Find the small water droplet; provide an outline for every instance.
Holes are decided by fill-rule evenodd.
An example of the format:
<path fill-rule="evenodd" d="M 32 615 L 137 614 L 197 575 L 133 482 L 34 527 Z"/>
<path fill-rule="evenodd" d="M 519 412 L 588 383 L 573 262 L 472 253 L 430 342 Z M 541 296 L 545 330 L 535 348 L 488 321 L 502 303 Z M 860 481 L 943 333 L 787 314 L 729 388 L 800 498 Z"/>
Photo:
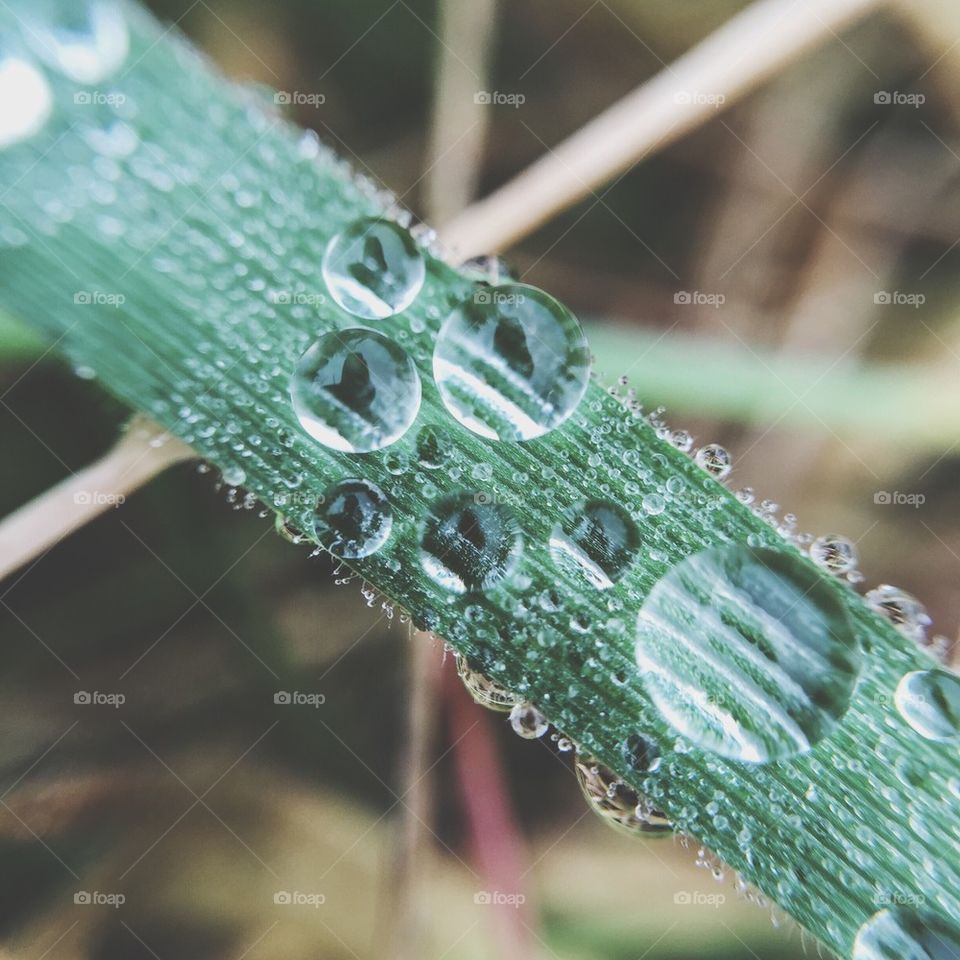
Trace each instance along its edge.
<path fill-rule="evenodd" d="M 562 510 L 561 519 L 554 527 L 549 542 L 552 559 L 564 570 L 581 575 L 597 589 L 610 589 L 621 578 L 632 562 L 640 543 L 639 533 L 630 515 L 616 503 L 603 500 L 588 500 Z"/>
<path fill-rule="evenodd" d="M 889 619 L 897 628 L 902 633 L 919 645 L 925 641 L 927 627 L 931 621 L 922 603 L 906 591 L 888 584 L 882 584 L 865 595 L 866 602 L 876 611 Z"/>
<path fill-rule="evenodd" d="M 625 740 L 621 746 L 621 752 L 625 761 L 632 770 L 639 772 L 654 772 L 660 767 L 662 758 L 659 746 L 650 738 L 641 734 L 633 734 Z"/>
<path fill-rule="evenodd" d="M 543 736 L 549 728 L 549 723 L 541 711 L 528 701 L 514 705 L 510 712 L 509 719 L 511 726 L 515 733 L 526 739 L 536 739 Z"/>
<path fill-rule="evenodd" d="M 956 960 L 960 955 L 960 931 L 955 925 L 929 913 L 916 911 L 910 908 L 888 908 L 875 914 L 860 927 L 853 945 L 852 960 Z"/>
<path fill-rule="evenodd" d="M 508 284 L 500 286 L 479 288 L 447 317 L 438 335 L 433 360 L 434 377 L 446 408 L 459 422 L 480 435 L 491 439 L 522 441 L 539 437 L 561 424 L 573 413 L 583 396 L 589 381 L 589 351 L 578 321 L 564 306 L 541 290 L 522 284 Z"/>
<path fill-rule="evenodd" d="M 238 466 L 227 466 L 222 471 L 222 480 L 225 485 L 232 487 L 237 487 L 242 485 L 246 480 L 246 473 L 244 469 Z"/>
<path fill-rule="evenodd" d="M 728 477 L 732 470 L 732 458 L 729 452 L 719 444 L 709 443 L 698 449 L 694 458 L 698 465 L 717 480 L 721 481 Z"/>
<path fill-rule="evenodd" d="M 486 501 L 470 493 L 460 493 L 445 497 L 434 504 L 424 524 L 421 540 L 420 560 L 424 571 L 440 586 L 457 594 L 488 590 L 505 580 L 513 573 L 522 554 L 523 540 L 519 525 L 512 511 L 504 505 Z"/>
<path fill-rule="evenodd" d="M 663 513 L 666 507 L 666 500 L 659 494 L 652 493 L 646 495 L 642 501 L 643 510 L 650 516 L 655 516 Z"/>
<path fill-rule="evenodd" d="M 381 489 L 371 482 L 361 479 L 347 479 L 329 486 L 315 511 L 314 526 L 318 541 L 335 556 L 349 560 L 367 557 L 379 550 L 388 539 L 392 528 L 393 514 L 388 498 Z"/>
<path fill-rule="evenodd" d="M 941 742 L 960 740 L 960 678 L 943 670 L 923 670 L 911 672 L 902 677 L 895 692 L 895 704 L 900 713 L 913 729 L 926 739 Z"/>
<path fill-rule="evenodd" d="M 298 363 L 291 384 L 291 394 L 296 414 L 307 433 L 326 447 L 350 453 L 365 453 L 386 447 L 401 437 L 417 417 L 421 398 L 421 385 L 414 363 L 400 346 L 378 332 L 359 328 L 326 333 L 306 351 Z"/>
<path fill-rule="evenodd" d="M 831 573 L 839 575 L 848 573 L 856 567 L 858 560 L 857 552 L 853 543 L 846 537 L 831 534 L 819 537 L 813 541 L 809 549 L 810 557 L 817 565 Z"/>
<path fill-rule="evenodd" d="M 465 687 L 473 700 L 482 706 L 496 711 L 507 712 L 511 710 L 517 705 L 519 698 L 503 687 L 470 666 L 466 658 L 458 653 L 456 657 L 456 665 L 458 674 Z"/>
<path fill-rule="evenodd" d="M 442 469 L 448 462 L 451 455 L 449 447 L 440 431 L 431 426 L 426 426 L 418 432 L 416 439 L 416 447 L 418 462 L 421 467 L 428 470 Z"/>
<path fill-rule="evenodd" d="M 806 752 L 831 730 L 847 708 L 860 668 L 860 652 L 850 620 L 831 583 L 791 552 L 731 545 L 701 551 L 672 568 L 654 587 L 644 603 L 638 621 L 637 659 L 647 690 L 666 721 L 696 745 L 734 759 L 759 763 Z"/>
<path fill-rule="evenodd" d="M 345 311 L 365 319 L 384 319 L 405 310 L 415 299 L 425 281 L 425 263 L 421 252 L 409 232 L 391 221 L 375 218 L 366 218 L 355 222 L 332 239 L 326 249 L 322 263 L 323 277 L 333 299 Z"/>
<path fill-rule="evenodd" d="M 592 758 L 578 755 L 575 764 L 577 780 L 588 806 L 607 824 L 620 832 L 634 836 L 669 835 L 673 829 L 662 815 L 645 798 L 641 798 L 634 789 L 617 777 L 615 773 Z"/>
<path fill-rule="evenodd" d="M 0 61 L 0 149 L 5 149 L 36 134 L 44 125 L 52 111 L 52 94 L 47 80 L 32 64 L 20 58 L 7 56 Z"/>

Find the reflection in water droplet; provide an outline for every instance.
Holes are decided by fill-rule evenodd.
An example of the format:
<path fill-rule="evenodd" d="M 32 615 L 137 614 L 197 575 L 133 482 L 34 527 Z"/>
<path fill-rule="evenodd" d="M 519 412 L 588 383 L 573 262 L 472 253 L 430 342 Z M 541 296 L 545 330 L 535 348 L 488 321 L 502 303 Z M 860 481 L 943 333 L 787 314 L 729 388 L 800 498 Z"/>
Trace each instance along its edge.
<path fill-rule="evenodd" d="M 425 469 L 433 470 L 442 468 L 450 459 L 450 449 L 444 438 L 438 430 L 430 426 L 426 426 L 418 432 L 416 439 L 417 458 L 419 465 Z"/>
<path fill-rule="evenodd" d="M 621 780 L 608 768 L 591 758 L 578 755 L 574 766 L 579 786 L 590 808 L 609 825 L 621 832 L 636 836 L 670 835 L 673 829 L 660 812 L 655 810 L 649 802 L 642 798 L 628 785 Z"/>
<path fill-rule="evenodd" d="M 399 439 L 414 421 L 420 406 L 421 386 L 414 364 L 400 346 L 378 332 L 356 328 L 325 334 L 304 353 L 297 365 L 291 385 L 291 394 L 296 414 L 307 433 L 325 446 L 350 453 L 365 453 L 383 448 Z"/>
<path fill-rule="evenodd" d="M 909 724 L 926 739 L 944 742 L 960 739 L 960 678 L 943 670 L 923 670 L 908 673 L 900 680 L 895 693 L 895 704 L 900 713 Z"/>
<path fill-rule="evenodd" d="M 516 704 L 511 710 L 509 717 L 511 726 L 515 733 L 526 739 L 535 739 L 543 736 L 549 728 L 549 723 L 540 710 L 531 703 L 525 702 Z"/>
<path fill-rule="evenodd" d="M 709 443 L 698 449 L 695 455 L 695 462 L 708 473 L 719 481 L 723 480 L 732 472 L 732 458 L 728 451 L 717 443 Z"/>
<path fill-rule="evenodd" d="M 318 505 L 314 521 L 314 528 L 319 542 L 334 555 L 347 560 L 367 557 L 379 550 L 389 538 L 393 520 L 392 508 L 387 497 L 379 487 L 364 479 L 347 479 L 331 485 Z"/>
<path fill-rule="evenodd" d="M 732 545 L 705 550 L 679 563 L 657 583 L 643 605 L 638 621 L 637 660 L 647 689 L 664 718 L 683 735 L 701 747 L 740 761 L 764 762 L 805 752 L 829 732 L 846 710 L 860 669 L 860 651 L 847 614 L 830 582 L 790 552 Z"/>
<path fill-rule="evenodd" d="M 923 644 L 926 637 L 926 628 L 931 621 L 922 603 L 906 591 L 888 584 L 882 584 L 866 594 L 865 599 L 869 606 L 889 619 L 897 628 L 902 633 L 918 644 Z"/>
<path fill-rule="evenodd" d="M 457 672 L 467 691 L 475 702 L 489 709 L 502 712 L 510 711 L 518 703 L 519 698 L 481 673 L 471 668 L 465 657 L 458 653 L 456 657 Z"/>
<path fill-rule="evenodd" d="M 126 60 L 129 50 L 129 33 L 126 21 L 119 4 L 110 0 L 76 0 L 69 4 L 52 4 L 41 0 L 39 8 L 25 25 L 24 36 L 36 54 L 50 67 L 57 70 L 74 82 L 87 85 L 97 84 L 111 76 Z"/>
<path fill-rule="evenodd" d="M 523 538 L 513 512 L 504 505 L 485 501 L 467 492 L 448 496 L 435 503 L 424 524 L 420 556 L 422 568 L 440 586 L 455 593 L 475 592 L 490 589 L 505 580 L 515 570 L 523 549 Z"/>
<path fill-rule="evenodd" d="M 922 913 L 906 908 L 881 909 L 860 927 L 855 939 L 852 952 L 852 960 L 960 960 L 960 931 L 955 925 L 930 914 Z"/>
<path fill-rule="evenodd" d="M 625 761 L 632 770 L 639 772 L 655 772 L 660 766 L 662 758 L 659 746 L 652 740 L 642 734 L 632 734 L 621 746 L 621 752 Z"/>
<path fill-rule="evenodd" d="M 591 500 L 579 503 L 564 510 L 550 537 L 550 552 L 555 562 L 564 570 L 581 575 L 595 587 L 602 590 L 613 587 L 630 565 L 639 547 L 640 539 L 636 526 L 627 511 L 615 503 L 603 500 Z"/>
<path fill-rule="evenodd" d="M 843 536 L 830 534 L 819 537 L 813 541 L 809 549 L 810 557 L 817 565 L 833 574 L 846 574 L 857 566 L 858 558 L 856 548 L 850 540 Z"/>
<path fill-rule="evenodd" d="M 529 440 L 552 430 L 573 413 L 583 396 L 589 380 L 589 351 L 578 321 L 563 305 L 542 291 L 524 284 L 508 284 L 500 286 L 479 288 L 447 317 L 438 336 L 433 359 L 434 376 L 444 403 L 452 416 L 470 429 L 486 438 L 515 441 Z"/>
<path fill-rule="evenodd" d="M 5 57 L 0 62 L 0 149 L 4 149 L 36 134 L 43 126 L 52 111 L 52 95 L 46 78 L 32 65 L 24 60 L 13 57 Z"/>
<path fill-rule="evenodd" d="M 395 223 L 384 219 L 368 218 L 357 221 L 333 238 L 327 246 L 322 263 L 322 274 L 332 297 L 341 308 L 356 316 L 367 319 L 385 319 L 407 308 L 417 296 L 425 281 L 425 264 L 422 254 L 410 234 Z"/>

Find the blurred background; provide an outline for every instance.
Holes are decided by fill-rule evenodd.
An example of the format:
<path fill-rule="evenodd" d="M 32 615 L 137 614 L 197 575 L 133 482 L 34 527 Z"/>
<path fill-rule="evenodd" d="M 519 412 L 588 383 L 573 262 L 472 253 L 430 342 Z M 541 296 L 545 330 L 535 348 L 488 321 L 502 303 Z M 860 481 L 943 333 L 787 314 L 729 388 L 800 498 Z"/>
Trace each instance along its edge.
<path fill-rule="evenodd" d="M 460 687 L 451 657 L 339 577 L 333 564 L 285 541 L 211 470 L 184 463 L 0 584 L 0 622 L 7 665 L 0 683 L 0 956 L 105 960 L 339 957 L 521 958 L 788 958 L 805 954 L 800 932 L 699 858 L 695 843 L 625 839 L 587 812 L 565 755 L 549 737 L 531 744 L 514 737 L 502 716 L 477 709 Z M 562 298 L 588 326 L 603 383 L 625 374 L 648 409 L 664 404 L 670 426 L 725 445 L 735 457 L 732 484 L 778 502 L 814 534 L 843 533 L 856 543 L 866 588 L 891 582 L 919 596 L 951 650 L 959 622 L 960 363 L 960 16 L 927 2 L 871 12 L 666 149 L 648 157 L 505 252 L 516 274 Z M 233 79 L 291 92 L 291 116 L 400 196 L 416 215 L 441 225 L 472 199 L 495 189 L 739 12 L 738 1 L 638 5 L 634 0 L 322 0 L 155 0 L 149 6 L 192 38 Z M 11 334 L 0 343 L 0 513 L 8 513 L 106 450 L 129 412 Z M 114 702 L 75 703 L 77 691 L 114 695 Z M 463 90 L 501 95 L 457 100 Z"/>

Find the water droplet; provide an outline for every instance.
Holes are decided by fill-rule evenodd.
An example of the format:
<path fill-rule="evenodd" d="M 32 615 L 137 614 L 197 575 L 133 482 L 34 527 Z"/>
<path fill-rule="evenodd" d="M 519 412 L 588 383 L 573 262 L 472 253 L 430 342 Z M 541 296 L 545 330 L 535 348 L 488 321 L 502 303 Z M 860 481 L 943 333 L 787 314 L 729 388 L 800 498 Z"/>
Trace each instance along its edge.
<path fill-rule="evenodd" d="M 277 514 L 275 520 L 275 531 L 284 539 L 293 544 L 299 544 L 304 542 L 305 536 L 301 531 L 280 514 Z"/>
<path fill-rule="evenodd" d="M 364 479 L 347 479 L 331 485 L 326 491 L 316 510 L 314 526 L 318 541 L 335 556 L 349 560 L 367 557 L 379 550 L 389 538 L 393 520 L 392 508 L 387 497 L 379 487 Z"/>
<path fill-rule="evenodd" d="M 960 956 L 960 931 L 953 924 L 927 913 L 923 913 L 906 908 L 892 908 L 882 910 L 875 914 L 860 927 L 853 945 L 852 960 L 957 960 Z"/>
<path fill-rule="evenodd" d="M 129 30 L 119 3 L 108 0 L 81 0 L 70 4 L 41 3 L 42 15 L 31 16 L 24 28 L 24 35 L 34 52 L 49 66 L 75 82 L 87 85 L 100 83 L 116 72 L 126 59 L 129 51 Z"/>
<path fill-rule="evenodd" d="M 5 57 L 0 62 L 0 149 L 4 149 L 36 134 L 44 125 L 52 110 L 52 95 L 46 78 L 29 62 L 15 57 Z"/>
<path fill-rule="evenodd" d="M 244 469 L 238 466 L 227 466 L 222 471 L 222 480 L 225 485 L 232 487 L 237 487 L 242 485 L 246 480 L 246 473 Z"/>
<path fill-rule="evenodd" d="M 625 761 L 632 770 L 639 772 L 654 772 L 659 768 L 662 760 L 660 748 L 652 739 L 640 734 L 633 734 L 625 740 L 621 746 L 621 752 Z"/>
<path fill-rule="evenodd" d="M 636 526 L 628 513 L 616 503 L 603 500 L 589 500 L 564 509 L 550 536 L 550 550 L 553 560 L 564 570 L 581 575 L 597 589 L 609 589 L 620 579 L 631 563 L 639 547 L 640 539 Z"/>
<path fill-rule="evenodd" d="M 325 334 L 304 353 L 297 365 L 291 385 L 291 394 L 296 414 L 307 433 L 326 447 L 350 453 L 365 453 L 383 448 L 401 438 L 417 416 L 421 398 L 421 384 L 414 364 L 402 348 L 377 331 L 356 328 Z"/>
<path fill-rule="evenodd" d="M 925 642 L 926 628 L 931 621 L 922 603 L 906 591 L 888 584 L 882 584 L 865 595 L 865 600 L 874 610 L 888 618 L 897 628 L 902 633 L 918 644 Z"/>
<path fill-rule="evenodd" d="M 609 825 L 621 832 L 635 836 L 644 835 L 671 834 L 672 829 L 660 813 L 608 768 L 591 758 L 578 755 L 575 764 L 577 780 L 586 801 L 591 809 Z"/>
<path fill-rule="evenodd" d="M 847 708 L 860 668 L 860 650 L 845 610 L 830 582 L 790 552 L 731 545 L 701 551 L 675 566 L 654 587 L 644 603 L 638 621 L 637 659 L 646 688 L 663 716 L 677 731 L 699 746 L 739 761 L 764 762 L 805 752 L 830 731 Z"/>
<path fill-rule="evenodd" d="M 322 274 L 332 297 L 341 308 L 356 316 L 367 319 L 384 319 L 404 310 L 414 301 L 425 281 L 425 263 L 421 252 L 409 232 L 392 222 L 384 219 L 366 218 L 355 222 L 332 239 L 326 249 L 322 263 Z"/>
<path fill-rule="evenodd" d="M 853 543 L 842 535 L 823 535 L 814 540 L 809 549 L 810 557 L 817 565 L 833 574 L 845 574 L 854 569 L 858 561 L 857 551 Z"/>
<path fill-rule="evenodd" d="M 430 470 L 440 469 L 446 465 L 451 456 L 449 446 L 440 432 L 432 426 L 426 426 L 419 431 L 416 438 L 416 447 L 418 462 L 422 468 Z"/>
<path fill-rule="evenodd" d="M 476 592 L 490 589 L 505 580 L 515 570 L 523 549 L 523 538 L 513 512 L 504 505 L 483 500 L 469 492 L 446 496 L 434 504 L 424 524 L 420 556 L 422 568 L 439 586 L 456 593 Z"/>
<path fill-rule="evenodd" d="M 549 728 L 549 723 L 539 709 L 528 701 L 514 705 L 510 712 L 509 719 L 511 726 L 515 733 L 526 739 L 536 739 L 543 736 Z"/>
<path fill-rule="evenodd" d="M 714 443 L 709 443 L 697 450 L 694 458 L 696 463 L 709 474 L 719 481 L 723 480 L 732 472 L 732 459 L 730 453 L 721 445 Z"/>
<path fill-rule="evenodd" d="M 476 433 L 491 439 L 522 441 L 538 437 L 557 427 L 575 411 L 589 383 L 589 351 L 578 321 L 564 306 L 541 290 L 522 284 L 508 284 L 500 286 L 479 288 L 447 317 L 438 336 L 433 359 L 434 376 L 444 404 L 455 419 Z"/>
<path fill-rule="evenodd" d="M 512 710 L 518 703 L 519 698 L 486 676 L 470 667 L 465 657 L 458 653 L 456 657 L 456 665 L 458 674 L 465 687 L 473 700 L 482 706 L 496 711 L 505 712 Z"/>
<path fill-rule="evenodd" d="M 645 496 L 642 501 L 643 510 L 650 516 L 655 516 L 663 513 L 666 507 L 666 502 L 661 495 L 652 493 Z"/>
<path fill-rule="evenodd" d="M 900 680 L 895 693 L 895 704 L 900 713 L 913 729 L 926 739 L 942 742 L 960 740 L 960 678 L 943 670 L 923 670 L 908 673 Z"/>

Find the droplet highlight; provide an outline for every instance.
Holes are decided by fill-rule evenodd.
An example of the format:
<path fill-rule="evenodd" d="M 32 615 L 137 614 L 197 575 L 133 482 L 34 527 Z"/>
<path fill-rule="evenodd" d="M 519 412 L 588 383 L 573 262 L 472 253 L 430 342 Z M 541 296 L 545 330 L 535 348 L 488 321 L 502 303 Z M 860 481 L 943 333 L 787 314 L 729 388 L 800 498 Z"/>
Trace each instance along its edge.
<path fill-rule="evenodd" d="M 5 149 L 34 135 L 41 130 L 52 112 L 52 94 L 46 78 L 31 63 L 16 57 L 4 57 L 0 62 L 0 149 Z"/>
<path fill-rule="evenodd" d="M 376 331 L 356 328 L 325 334 L 304 353 L 296 367 L 291 386 L 291 396 L 296 414 L 305 431 L 324 446 L 347 453 L 366 453 L 384 448 L 400 438 L 416 419 L 421 399 L 421 383 L 413 362 L 400 346 Z"/>
<path fill-rule="evenodd" d="M 790 552 L 730 545 L 701 551 L 675 566 L 654 586 L 639 614 L 636 655 L 646 688 L 665 721 L 697 746 L 736 760 L 761 763 L 807 752 L 831 731 L 847 709 L 860 669 L 861 653 L 846 611 L 829 581 Z"/>
<path fill-rule="evenodd" d="M 479 287 L 448 316 L 438 335 L 433 360 L 434 377 L 447 410 L 464 426 L 484 437 L 497 440 L 524 441 L 539 437 L 560 425 L 576 410 L 589 382 L 589 350 L 578 320 L 560 303 L 541 290 L 525 284 L 506 284 L 493 287 Z"/>
<path fill-rule="evenodd" d="M 365 218 L 352 224 L 329 242 L 322 261 L 322 274 L 328 290 L 335 301 L 342 309 L 355 316 L 370 320 L 381 320 L 397 314 L 410 306 L 422 288 L 426 274 L 423 255 L 409 232 L 391 221 L 375 218 Z"/>

